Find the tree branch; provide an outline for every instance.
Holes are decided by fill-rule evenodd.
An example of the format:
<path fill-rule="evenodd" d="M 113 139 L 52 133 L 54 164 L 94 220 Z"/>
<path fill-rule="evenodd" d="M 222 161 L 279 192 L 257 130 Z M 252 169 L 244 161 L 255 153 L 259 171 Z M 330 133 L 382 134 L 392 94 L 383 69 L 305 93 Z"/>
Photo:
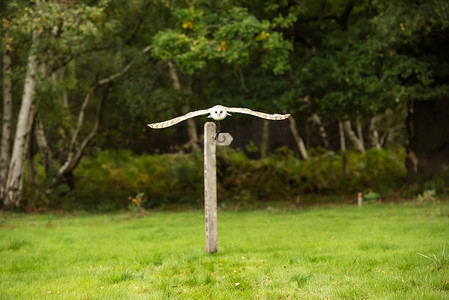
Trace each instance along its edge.
<path fill-rule="evenodd" d="M 105 98 L 106 98 L 109 91 L 109 87 L 107 87 L 102 96 L 99 100 L 97 104 L 94 126 L 89 134 L 83 141 L 80 145 L 80 146 L 70 165 L 70 171 L 72 171 L 78 164 L 82 156 L 84 151 L 87 146 L 97 134 L 101 120 L 102 109 Z"/>
<path fill-rule="evenodd" d="M 63 175 L 72 171 L 76 167 L 80 160 L 86 147 L 97 134 L 101 119 L 101 115 L 103 103 L 106 97 L 109 90 L 108 86 L 103 93 L 102 97 L 98 100 L 94 125 L 90 132 L 81 143 L 76 152 L 75 152 L 74 148 L 80 128 L 82 126 L 85 107 L 89 101 L 90 96 L 93 91 L 87 95 L 83 104 L 78 121 L 78 125 L 73 137 L 69 154 L 64 164 L 59 168 L 56 179 L 60 180 Z"/>
<path fill-rule="evenodd" d="M 135 61 L 132 61 L 126 65 L 122 70 L 110 76 L 100 80 L 96 83 L 99 85 L 103 85 L 109 83 L 114 80 L 124 75 L 131 67 L 133 65 Z M 152 48 L 151 44 L 150 46 L 145 47 L 142 52 L 145 53 L 149 52 Z"/>

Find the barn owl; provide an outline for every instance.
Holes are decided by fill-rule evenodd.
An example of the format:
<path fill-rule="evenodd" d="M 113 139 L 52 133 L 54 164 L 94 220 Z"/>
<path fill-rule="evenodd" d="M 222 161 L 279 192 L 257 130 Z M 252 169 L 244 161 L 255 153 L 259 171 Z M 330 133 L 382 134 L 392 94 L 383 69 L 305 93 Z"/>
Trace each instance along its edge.
<path fill-rule="evenodd" d="M 197 116 L 209 114 L 208 118 L 211 118 L 215 120 L 222 120 L 231 115 L 229 112 L 236 113 L 240 113 L 247 114 L 270 120 L 282 120 L 288 118 L 291 114 L 269 114 L 261 112 L 254 111 L 250 109 L 246 108 L 231 107 L 227 107 L 220 105 L 216 105 L 212 107 L 212 108 L 194 111 L 178 117 L 165 121 L 156 123 L 148 124 L 148 126 L 155 129 L 164 128 L 174 125 L 180 122 Z"/>

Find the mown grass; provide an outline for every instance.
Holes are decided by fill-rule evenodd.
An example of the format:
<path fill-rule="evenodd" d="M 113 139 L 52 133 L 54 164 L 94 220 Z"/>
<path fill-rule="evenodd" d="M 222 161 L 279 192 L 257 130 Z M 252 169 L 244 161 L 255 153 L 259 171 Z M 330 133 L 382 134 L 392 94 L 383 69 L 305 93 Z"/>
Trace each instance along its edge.
<path fill-rule="evenodd" d="M 25 215 L 4 213 L 0 215 L 0 299 L 35 299 L 51 297 L 69 299 L 309 299 L 449 299 L 449 202 L 423 206 L 412 204 L 370 204 L 361 209 L 351 206 L 339 206 L 293 210 L 273 209 L 239 212 L 219 211 L 219 252 L 213 255 L 204 252 L 204 214 L 200 211 L 178 212 L 150 212 L 146 217 L 137 217 L 127 213 L 99 215 L 85 214 L 72 215 L 66 214 Z"/>

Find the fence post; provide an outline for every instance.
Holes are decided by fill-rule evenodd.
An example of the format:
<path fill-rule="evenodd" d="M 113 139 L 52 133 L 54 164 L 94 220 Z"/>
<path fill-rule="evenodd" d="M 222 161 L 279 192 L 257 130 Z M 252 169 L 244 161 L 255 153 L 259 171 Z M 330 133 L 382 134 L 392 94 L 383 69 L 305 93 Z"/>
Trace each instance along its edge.
<path fill-rule="evenodd" d="M 205 229 L 206 241 L 206 251 L 209 253 L 213 253 L 217 252 L 217 191 L 216 168 L 216 140 L 214 139 L 216 134 L 216 125 L 212 122 L 206 122 L 204 126 L 204 184 L 205 206 L 205 223 L 206 231 Z"/>

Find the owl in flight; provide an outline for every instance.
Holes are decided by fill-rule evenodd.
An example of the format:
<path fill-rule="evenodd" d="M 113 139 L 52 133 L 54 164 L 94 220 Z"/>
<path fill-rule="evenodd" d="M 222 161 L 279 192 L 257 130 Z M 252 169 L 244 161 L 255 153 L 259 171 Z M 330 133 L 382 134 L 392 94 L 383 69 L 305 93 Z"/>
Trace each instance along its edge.
<path fill-rule="evenodd" d="M 250 109 L 246 108 L 231 107 L 227 107 L 220 105 L 216 105 L 212 107 L 212 108 L 194 111 L 178 117 L 165 121 L 156 123 L 148 124 L 149 127 L 156 129 L 165 128 L 176 124 L 187 119 L 203 115 L 209 114 L 208 118 L 211 118 L 215 120 L 222 120 L 229 116 L 230 116 L 229 112 L 236 113 L 240 113 L 247 114 L 270 120 L 280 120 L 287 119 L 291 114 L 269 114 L 261 112 L 254 111 Z"/>

